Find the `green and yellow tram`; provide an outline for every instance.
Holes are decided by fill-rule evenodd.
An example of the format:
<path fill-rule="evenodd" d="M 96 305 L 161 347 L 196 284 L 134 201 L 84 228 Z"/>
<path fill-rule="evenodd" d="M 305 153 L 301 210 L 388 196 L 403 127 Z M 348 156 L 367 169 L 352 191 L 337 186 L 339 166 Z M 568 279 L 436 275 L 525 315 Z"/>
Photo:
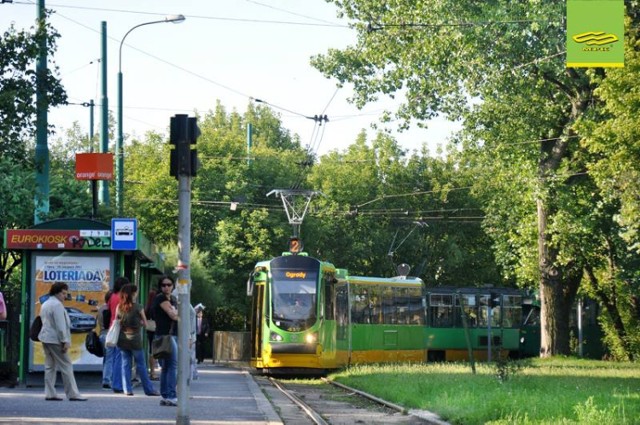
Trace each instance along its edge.
<path fill-rule="evenodd" d="M 425 361 L 423 282 L 416 278 L 377 278 L 348 276 L 346 270 L 336 269 L 333 265 L 302 254 L 282 256 L 256 264 L 250 279 L 247 292 L 252 296 L 251 365 L 267 374 L 285 373 L 290 374 L 322 374 L 329 370 L 356 363 L 399 361 Z"/>
<path fill-rule="evenodd" d="M 490 287 L 486 288 L 454 287 L 438 287 L 426 289 L 427 324 L 426 329 L 426 347 L 428 351 L 427 361 L 468 361 L 471 353 L 476 360 L 489 360 L 498 356 L 515 358 L 521 356 L 520 329 L 523 317 L 523 303 L 525 299 L 525 292 L 519 289 Z"/>
<path fill-rule="evenodd" d="M 469 360 L 472 354 L 475 360 L 490 360 L 499 356 L 517 357 L 521 355 L 521 329 L 525 291 L 508 288 L 458 288 L 450 287 L 426 288 L 420 278 L 401 276 L 393 278 L 350 276 L 347 271 L 301 253 L 287 253 L 279 257 L 256 264 L 248 284 L 248 294 L 252 296 L 251 345 L 251 365 L 267 374 L 323 374 L 330 370 L 354 364 L 392 362 L 412 362 Z"/>

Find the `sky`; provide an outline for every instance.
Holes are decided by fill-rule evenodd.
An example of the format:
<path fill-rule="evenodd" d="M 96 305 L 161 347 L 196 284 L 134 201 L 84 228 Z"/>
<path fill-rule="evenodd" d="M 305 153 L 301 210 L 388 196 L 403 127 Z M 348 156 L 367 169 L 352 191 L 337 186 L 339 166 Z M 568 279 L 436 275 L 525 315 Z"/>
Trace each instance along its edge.
<path fill-rule="evenodd" d="M 375 134 L 370 125 L 377 122 L 385 109 L 395 110 L 398 100 L 385 99 L 359 110 L 347 101 L 351 91 L 348 86 L 338 89 L 335 80 L 327 79 L 309 63 L 313 55 L 326 53 L 330 48 L 341 49 L 355 42 L 356 32 L 347 26 L 347 22 L 337 18 L 335 6 L 322 0 L 136 0 L 47 0 L 45 6 L 55 11 L 49 21 L 60 34 L 57 51 L 48 59 L 56 64 L 71 105 L 54 108 L 49 112 L 49 123 L 55 125 L 59 136 L 76 121 L 85 132 L 89 131 L 90 109 L 80 105 L 91 101 L 101 105 L 101 22 L 107 25 L 107 66 L 108 106 L 115 118 L 118 105 L 117 93 L 118 53 L 122 39 L 136 24 L 165 19 L 166 15 L 183 14 L 187 19 L 181 23 L 157 23 L 133 29 L 126 37 L 122 49 L 124 133 L 142 137 L 150 130 L 166 134 L 171 115 L 204 113 L 215 108 L 218 101 L 229 111 L 244 112 L 252 99 L 263 99 L 280 115 L 284 127 L 299 135 L 303 146 L 311 145 L 318 154 L 345 147 L 354 142 L 360 131 L 366 129 L 371 140 Z M 445 142 L 456 125 L 439 119 L 429 122 L 429 130 L 419 129 L 414 123 L 410 131 L 392 133 L 401 146 L 408 150 L 419 150 L 425 142 L 432 153 Z M 29 29 L 37 17 L 36 0 L 14 0 L 0 5 L 0 31 L 4 32 L 12 23 L 19 29 Z M 329 121 L 319 128 L 308 117 L 327 115 Z M 101 114 L 98 105 L 94 112 L 95 133 L 99 131 Z"/>

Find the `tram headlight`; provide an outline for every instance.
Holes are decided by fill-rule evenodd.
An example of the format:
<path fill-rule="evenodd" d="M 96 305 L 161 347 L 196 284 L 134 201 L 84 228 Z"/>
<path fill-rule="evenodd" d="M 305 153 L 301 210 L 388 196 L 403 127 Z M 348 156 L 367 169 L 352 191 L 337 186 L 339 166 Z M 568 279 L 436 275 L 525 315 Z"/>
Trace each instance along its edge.
<path fill-rule="evenodd" d="M 281 342 L 283 339 L 283 337 L 275 332 L 271 332 L 270 336 L 270 340 L 272 341 Z"/>
<path fill-rule="evenodd" d="M 305 335 L 305 342 L 309 344 L 311 344 L 317 342 L 317 333 L 309 333 Z"/>

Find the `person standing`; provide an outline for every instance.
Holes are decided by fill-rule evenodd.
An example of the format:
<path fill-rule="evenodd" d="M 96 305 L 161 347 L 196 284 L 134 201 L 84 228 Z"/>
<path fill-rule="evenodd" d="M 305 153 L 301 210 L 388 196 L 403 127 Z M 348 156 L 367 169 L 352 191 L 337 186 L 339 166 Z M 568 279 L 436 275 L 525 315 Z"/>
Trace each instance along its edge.
<path fill-rule="evenodd" d="M 42 328 L 38 336 L 43 346 L 45 357 L 45 372 L 44 376 L 45 390 L 45 401 L 61 401 L 56 392 L 55 386 L 57 371 L 61 371 L 65 394 L 70 401 L 86 401 L 87 399 L 80 394 L 74 377 L 72 361 L 69 355 L 69 350 L 71 346 L 71 325 L 69 316 L 63 304 L 69 289 L 68 284 L 61 282 L 56 282 L 51 285 L 48 298 L 41 307 L 40 316 L 42 320 Z"/>
<path fill-rule="evenodd" d="M 114 393 L 123 393 L 122 361 L 122 357 L 120 349 L 116 346 L 114 347 L 108 347 L 106 355 L 110 358 L 112 370 L 111 387 Z M 117 277 L 114 283 L 113 293 L 108 302 L 110 314 L 109 328 L 116 318 L 116 310 L 120 301 L 119 294 L 120 291 L 123 286 L 129 283 L 128 277 Z"/>
<path fill-rule="evenodd" d="M 196 353 L 197 363 L 203 363 L 205 355 L 206 341 L 209 335 L 210 330 L 209 325 L 207 321 L 204 317 L 203 308 L 196 308 L 197 319 L 196 320 Z"/>
<path fill-rule="evenodd" d="M 159 379 L 156 375 L 157 360 L 152 355 L 152 344 L 155 334 L 155 328 L 156 326 L 153 309 L 153 302 L 157 292 L 155 289 L 151 289 L 148 294 L 147 301 L 145 305 L 145 315 L 147 319 L 146 333 L 147 333 L 148 348 L 149 376 L 152 381 L 156 381 Z"/>
<path fill-rule="evenodd" d="M 190 314 L 190 330 L 189 337 L 190 369 L 190 380 L 187 381 L 189 385 L 191 380 L 198 380 L 198 375 L 196 357 L 196 340 L 197 324 L 196 312 L 193 306 L 189 304 Z"/>
<path fill-rule="evenodd" d="M 102 383 L 102 387 L 105 389 L 111 389 L 112 367 L 112 358 L 108 356 L 108 349 L 105 344 L 106 337 L 110 321 L 111 315 L 108 304 L 112 293 L 111 289 L 105 293 L 104 303 L 98 310 L 97 317 L 97 321 L 100 328 L 100 333 L 99 338 L 103 347 L 104 355 L 103 360 Z"/>
<path fill-rule="evenodd" d="M 176 298 L 171 295 L 175 285 L 174 280 L 168 276 L 161 276 L 158 281 L 158 293 L 155 297 L 153 310 L 156 323 L 156 329 L 154 339 L 159 339 L 166 335 L 171 335 L 172 348 L 170 357 L 158 360 L 162 368 L 160 378 L 160 391 L 162 398 L 160 402 L 160 406 L 177 406 L 177 367 L 178 347 L 177 343 L 178 323 L 179 318 Z"/>
<path fill-rule="evenodd" d="M 120 301 L 117 310 L 121 326 L 117 345 L 121 352 L 122 360 L 123 390 L 129 396 L 133 396 L 132 383 L 132 360 L 135 360 L 137 374 L 142 384 L 145 394 L 149 396 L 159 396 L 160 394 L 155 390 L 146 370 L 146 365 L 144 357 L 142 339 L 142 330 L 146 325 L 146 317 L 142 306 L 137 303 L 137 297 L 138 291 L 136 286 L 132 284 L 125 284 L 120 291 Z"/>
<path fill-rule="evenodd" d="M 7 310 L 6 305 L 2 292 L 0 292 L 0 320 L 6 320 L 7 318 Z"/>

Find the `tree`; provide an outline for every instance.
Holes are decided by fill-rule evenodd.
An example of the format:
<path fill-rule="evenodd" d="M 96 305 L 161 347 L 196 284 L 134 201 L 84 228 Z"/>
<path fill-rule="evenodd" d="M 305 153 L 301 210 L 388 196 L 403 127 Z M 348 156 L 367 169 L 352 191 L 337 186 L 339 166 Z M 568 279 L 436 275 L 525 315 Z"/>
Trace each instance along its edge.
<path fill-rule="evenodd" d="M 335 1 L 343 14 L 354 21 L 353 25 L 359 35 L 357 45 L 341 51 L 334 50 L 313 59 L 312 64 L 326 75 L 336 77 L 340 84 L 351 82 L 355 89 L 354 102 L 361 106 L 381 95 L 394 95 L 402 91 L 405 101 L 395 114 L 407 124 L 410 119 L 426 120 L 440 114 L 463 120 L 465 133 L 458 140 L 478 158 L 469 161 L 487 169 L 485 176 L 493 176 L 475 189 L 498 206 L 506 192 L 489 193 L 485 190 L 511 186 L 509 203 L 514 208 L 490 208 L 489 213 L 498 212 L 523 232 L 508 240 L 509 228 L 493 221 L 497 252 L 503 264 L 510 264 L 530 281 L 538 281 L 542 303 L 542 355 L 569 354 L 569 313 L 583 275 L 585 259 L 569 246 L 571 228 L 561 225 L 563 218 L 571 213 L 562 202 L 578 186 L 589 182 L 576 176 L 584 172 L 583 163 L 575 160 L 581 152 L 579 137 L 574 128 L 576 121 L 590 110 L 594 87 L 584 71 L 566 68 L 563 62 L 565 31 L 563 2 L 491 2 L 475 3 L 441 0 L 387 4 L 376 0 Z M 537 246 L 537 263 L 533 269 L 527 257 L 518 265 L 511 250 L 513 240 L 520 246 Z M 527 184 L 526 190 L 514 190 L 510 175 Z M 626 1 L 628 10 L 633 10 L 634 1 Z M 634 16 L 631 26 L 636 26 L 638 18 Z"/>
<path fill-rule="evenodd" d="M 640 248 L 640 203 L 638 199 L 640 175 L 640 126 L 637 121 L 640 99 L 637 88 L 640 75 L 640 55 L 637 50 L 638 31 L 631 17 L 626 20 L 628 31 L 625 40 L 625 68 L 611 70 L 604 76 L 593 71 L 589 74 L 597 88 L 594 92 L 602 108 L 583 118 L 577 128 L 584 136 L 583 145 L 587 152 L 586 161 L 599 195 L 595 212 L 604 211 L 590 222 L 603 223 L 590 235 L 604 241 L 597 250 L 592 250 L 594 266 L 587 268 L 587 284 L 584 289 L 588 295 L 600 301 L 606 312 L 604 321 L 607 343 L 614 358 L 627 360 L 636 358 L 640 352 L 640 333 L 639 329 L 640 311 L 640 277 L 638 259 Z"/>
<path fill-rule="evenodd" d="M 310 185 L 324 194 L 315 201 L 312 212 L 303 228 L 303 236 L 314 244 L 307 244 L 307 250 L 317 256 L 335 261 L 338 267 L 348 268 L 351 274 L 395 276 L 397 264 L 408 263 L 413 267 L 411 273 L 422 278 L 430 285 L 460 285 L 498 284 L 499 277 L 495 263 L 491 257 L 487 238 L 483 233 L 479 220 L 469 217 L 471 211 L 481 213 L 474 198 L 469 193 L 467 179 L 454 162 L 445 159 L 431 158 L 425 153 L 408 156 L 389 135 L 378 133 L 369 144 L 363 132 L 355 142 L 342 152 L 334 151 L 320 158 L 320 162 L 314 166 L 309 177 Z"/>
<path fill-rule="evenodd" d="M 55 42 L 59 35 L 52 27 L 46 25 L 34 32 L 19 31 L 12 25 L 0 38 L 0 153 L 5 157 L 10 157 L 22 162 L 26 162 L 28 158 L 27 144 L 23 141 L 33 138 L 36 110 L 35 99 L 36 76 L 34 66 L 39 50 L 39 41 L 46 30 L 47 49 L 50 54 L 55 52 L 56 46 Z M 58 79 L 48 70 L 45 86 L 47 87 L 47 105 L 52 106 L 64 104 L 66 100 L 66 94 Z"/>
<path fill-rule="evenodd" d="M 198 155 L 201 166 L 192 182 L 192 243 L 201 250 L 213 286 L 221 295 L 226 306 L 243 315 L 247 310 L 246 277 L 257 261 L 277 255 L 284 249 L 287 236 L 284 211 L 275 199 L 267 200 L 266 195 L 271 189 L 291 186 L 300 175 L 298 166 L 290 166 L 306 159 L 306 152 L 300 148 L 297 138 L 293 137 L 283 128 L 279 117 L 268 108 L 249 106 L 244 116 L 234 111 L 229 114 L 219 102 L 215 109 L 199 116 L 198 123 L 202 133 L 197 142 Z M 145 140 L 133 140 L 127 148 L 126 187 L 125 208 L 131 216 L 140 217 L 140 227 L 153 236 L 156 243 L 167 245 L 174 243 L 177 233 L 177 182 L 169 173 L 169 144 L 159 134 L 147 133 Z M 249 122 L 253 128 L 253 145 L 249 158 L 246 146 L 246 133 Z M 232 202 L 237 208 L 231 211 Z"/>
<path fill-rule="evenodd" d="M 35 176 L 32 170 L 26 169 L 19 164 L 15 163 L 8 157 L 0 156 L 0 173 L 3 177 L 0 181 L 0 225 L 4 229 L 9 229 L 26 227 L 26 223 L 29 223 L 33 216 L 33 196 L 35 185 Z M 8 281 L 14 270 L 21 264 L 17 254 L 9 251 L 0 251 L 0 281 Z"/>
<path fill-rule="evenodd" d="M 35 73 L 34 66 L 38 53 L 39 39 L 47 32 L 46 39 L 49 52 L 54 52 L 56 47 L 57 32 L 47 25 L 32 32 L 18 31 L 13 25 L 0 36 L 0 171 L 3 177 L 0 187 L 0 229 L 23 228 L 31 224 L 33 216 L 33 195 L 35 191 L 33 152 L 29 149 L 34 133 L 36 110 L 35 99 Z M 46 77 L 47 103 L 52 106 L 66 102 L 66 95 L 59 81 L 49 70 Z M 0 255 L 0 279 L 9 280 L 12 274 L 20 264 L 20 259 L 13 253 L 3 251 Z"/>

